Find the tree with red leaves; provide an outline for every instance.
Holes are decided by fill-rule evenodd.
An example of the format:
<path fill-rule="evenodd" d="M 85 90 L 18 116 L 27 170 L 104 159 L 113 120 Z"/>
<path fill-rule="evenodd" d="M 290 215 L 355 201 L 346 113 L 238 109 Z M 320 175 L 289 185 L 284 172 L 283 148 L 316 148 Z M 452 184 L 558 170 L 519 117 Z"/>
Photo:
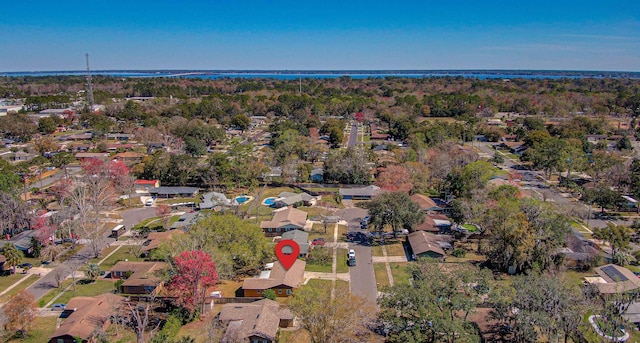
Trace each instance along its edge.
<path fill-rule="evenodd" d="M 405 167 L 398 165 L 390 165 L 385 168 L 380 168 L 379 173 L 376 179 L 375 185 L 379 186 L 381 189 L 393 192 L 400 191 L 409 193 L 413 187 L 413 185 L 409 171 Z"/>
<path fill-rule="evenodd" d="M 104 166 L 105 164 L 103 160 L 96 158 L 89 158 L 82 161 L 81 165 L 83 169 L 87 175 L 100 175 L 105 171 Z"/>
<path fill-rule="evenodd" d="M 36 231 L 36 239 L 40 242 L 42 246 L 46 246 L 53 242 L 53 238 L 56 231 L 56 225 L 51 221 L 51 217 L 45 215 L 46 213 L 35 218 L 32 224 L 32 228 Z"/>
<path fill-rule="evenodd" d="M 215 264 L 212 260 L 210 254 L 200 250 L 182 252 L 180 255 L 174 258 L 175 266 L 177 270 L 175 274 L 170 281 L 167 287 L 170 292 L 177 296 L 177 304 L 194 313 L 201 300 L 203 302 L 207 288 L 216 284 L 218 280 L 218 276 Z"/>

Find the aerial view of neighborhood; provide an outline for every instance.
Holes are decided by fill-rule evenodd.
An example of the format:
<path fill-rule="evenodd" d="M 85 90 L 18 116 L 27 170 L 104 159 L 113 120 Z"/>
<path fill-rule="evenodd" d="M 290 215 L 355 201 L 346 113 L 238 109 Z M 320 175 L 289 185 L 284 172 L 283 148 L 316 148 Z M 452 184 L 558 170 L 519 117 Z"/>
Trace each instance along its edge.
<path fill-rule="evenodd" d="M 0 257 L 0 343 L 507 343 L 577 343 L 640 342 L 640 7 L 636 2 L 556 1 L 551 8 L 528 2 L 368 2 L 192 1 L 86 3 L 74 0 L 60 3 L 3 3 L 0 11 L 10 14 L 0 22 Z"/>

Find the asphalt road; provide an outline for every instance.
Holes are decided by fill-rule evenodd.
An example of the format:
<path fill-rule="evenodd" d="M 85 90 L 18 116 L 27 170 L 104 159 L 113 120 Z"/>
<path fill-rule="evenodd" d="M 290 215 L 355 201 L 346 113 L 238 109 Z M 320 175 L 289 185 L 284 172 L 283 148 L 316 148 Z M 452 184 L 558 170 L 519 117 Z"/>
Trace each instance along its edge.
<path fill-rule="evenodd" d="M 351 242 L 348 247 L 356 252 L 356 266 L 349 267 L 351 293 L 369 300 L 375 305 L 378 293 L 372 261 L 372 252 L 371 247 L 367 244 L 363 244 L 359 242 Z M 367 215 L 368 211 L 360 208 L 346 208 L 335 213 L 348 223 L 348 232 L 366 232 L 360 229 L 360 224 L 363 218 Z"/>
<path fill-rule="evenodd" d="M 53 288 L 57 286 L 55 279 L 59 273 L 64 278 L 70 275 L 72 270 L 76 270 L 86 263 L 89 259 L 93 258 L 93 252 L 91 247 L 87 245 L 75 255 L 68 260 L 55 267 L 53 270 L 25 289 L 34 296 L 36 300 L 40 299 L 43 295 Z M 145 207 L 146 208 L 134 209 L 121 212 L 122 223 L 129 229 L 136 224 L 145 219 L 156 216 L 155 208 Z M 100 239 L 98 245 L 100 251 L 106 247 L 116 239 L 108 237 L 110 232 L 106 232 Z"/>
<path fill-rule="evenodd" d="M 349 147 L 356 145 L 358 142 L 358 123 L 356 122 L 355 121 L 352 125 L 351 129 L 350 134 L 347 145 Z"/>
<path fill-rule="evenodd" d="M 539 171 L 523 170 L 518 163 L 506 158 L 503 165 L 508 171 L 517 173 L 522 176 L 521 184 L 523 188 L 532 191 L 538 198 L 555 203 L 560 208 L 564 210 L 570 209 L 574 215 L 586 222 L 589 215 L 590 217 L 588 220 L 589 226 L 593 228 L 597 227 L 601 228 L 606 226 L 608 222 L 613 222 L 619 225 L 631 225 L 632 221 L 618 220 L 602 220 L 595 217 L 599 209 L 593 207 L 590 211 L 588 206 L 567 194 L 561 192 L 544 182 L 543 173 Z M 492 157 L 495 151 L 492 147 L 495 143 L 475 142 L 474 144 L 484 153 Z"/>

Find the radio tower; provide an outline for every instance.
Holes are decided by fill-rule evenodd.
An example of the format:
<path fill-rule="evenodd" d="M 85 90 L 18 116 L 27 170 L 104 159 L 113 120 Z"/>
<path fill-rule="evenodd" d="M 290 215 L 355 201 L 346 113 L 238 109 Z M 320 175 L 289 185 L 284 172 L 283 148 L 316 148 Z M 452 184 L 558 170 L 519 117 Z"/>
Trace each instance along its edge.
<path fill-rule="evenodd" d="M 89 54 L 87 53 L 84 55 L 86 56 L 87 76 L 86 75 L 88 89 L 87 90 L 87 102 L 89 107 L 89 111 L 91 112 L 93 108 L 93 101 L 94 103 L 93 94 L 91 81 L 91 77 L 89 65 Z"/>

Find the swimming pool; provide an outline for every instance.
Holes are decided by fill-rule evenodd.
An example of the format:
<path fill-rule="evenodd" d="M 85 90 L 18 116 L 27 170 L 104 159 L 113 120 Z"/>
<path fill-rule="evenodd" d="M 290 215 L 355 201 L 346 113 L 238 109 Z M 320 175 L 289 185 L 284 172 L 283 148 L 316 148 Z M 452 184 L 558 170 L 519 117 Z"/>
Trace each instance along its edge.
<path fill-rule="evenodd" d="M 242 204 L 250 200 L 250 197 L 246 196 L 239 196 L 235 198 L 235 200 L 238 204 Z"/>
<path fill-rule="evenodd" d="M 275 203 L 275 199 L 277 199 L 274 197 L 268 197 L 270 198 L 265 198 L 263 202 L 263 204 L 267 206 L 271 206 Z"/>

